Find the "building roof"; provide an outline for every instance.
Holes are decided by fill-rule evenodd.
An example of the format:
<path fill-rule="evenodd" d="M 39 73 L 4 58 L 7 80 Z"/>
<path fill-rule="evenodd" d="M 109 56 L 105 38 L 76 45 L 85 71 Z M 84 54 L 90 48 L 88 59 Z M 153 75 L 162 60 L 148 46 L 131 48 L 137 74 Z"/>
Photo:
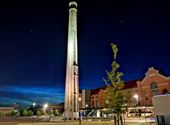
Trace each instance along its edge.
<path fill-rule="evenodd" d="M 105 90 L 106 88 L 106 86 L 103 87 L 94 89 L 91 90 L 91 95 L 93 95 L 98 94 L 100 90 Z"/>
<path fill-rule="evenodd" d="M 0 109 L 10 110 L 14 109 L 14 107 L 0 107 Z"/>
<path fill-rule="evenodd" d="M 138 80 L 130 80 L 132 81 L 128 81 L 124 83 L 125 85 L 126 86 L 122 89 L 126 89 L 137 88 L 137 81 L 140 81 Z M 99 93 L 101 89 L 104 90 L 106 89 L 106 86 L 105 86 L 103 87 L 102 87 L 94 89 L 91 90 L 91 95 L 94 95 Z"/>
<path fill-rule="evenodd" d="M 50 104 L 50 106 L 64 106 L 64 102 L 57 104 Z"/>
<path fill-rule="evenodd" d="M 122 89 L 124 89 L 137 88 L 137 81 L 140 81 L 138 80 L 130 80 L 132 81 L 128 81 L 124 83 L 125 85 L 126 86 Z"/>

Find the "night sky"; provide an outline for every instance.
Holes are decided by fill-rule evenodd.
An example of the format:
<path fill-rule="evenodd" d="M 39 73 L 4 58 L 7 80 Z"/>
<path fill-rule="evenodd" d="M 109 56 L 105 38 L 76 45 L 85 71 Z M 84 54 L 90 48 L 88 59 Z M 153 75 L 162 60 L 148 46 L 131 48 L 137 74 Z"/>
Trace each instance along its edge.
<path fill-rule="evenodd" d="M 31 104 L 35 102 L 42 104 L 46 102 L 54 104 L 59 103 L 64 101 L 64 94 L 66 63 L 68 15 L 68 0 L 52 0 L 40 1 L 36 0 L 22 1 L 15 0 L 4 3 L 0 2 L 0 105 L 9 105 L 15 102 L 18 104 L 27 105 Z M 106 77 L 105 70 L 109 70 L 112 62 L 112 50 L 110 44 L 113 43 L 117 44 L 119 48 L 118 61 L 121 66 L 120 70 L 126 75 L 122 78 L 126 81 L 139 79 L 143 78 L 145 73 L 149 67 L 154 67 L 166 75 L 170 75 L 170 61 L 169 57 L 170 51 L 170 11 L 169 4 L 161 1 L 157 4 L 156 1 L 136 1 L 106 0 L 102 1 L 98 0 L 78 0 L 78 35 L 79 59 L 80 89 L 89 89 L 104 86 L 103 77 Z"/>

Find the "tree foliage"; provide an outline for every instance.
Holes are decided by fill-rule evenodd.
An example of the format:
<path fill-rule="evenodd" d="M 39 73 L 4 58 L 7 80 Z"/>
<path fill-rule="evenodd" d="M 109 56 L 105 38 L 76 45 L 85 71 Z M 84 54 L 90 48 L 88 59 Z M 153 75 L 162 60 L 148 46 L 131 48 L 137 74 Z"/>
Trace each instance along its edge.
<path fill-rule="evenodd" d="M 59 110 L 57 109 L 54 110 L 54 115 L 57 116 L 59 116 Z"/>
<path fill-rule="evenodd" d="M 27 114 L 28 116 L 32 116 L 33 114 L 32 110 L 28 110 Z"/>
<path fill-rule="evenodd" d="M 13 109 L 10 113 L 11 116 L 13 117 L 17 115 L 17 112 L 14 110 Z"/>
<path fill-rule="evenodd" d="M 108 101 L 107 107 L 111 109 L 112 109 L 112 110 L 117 116 L 118 118 L 123 112 L 123 105 L 124 105 L 126 101 L 125 100 L 125 96 L 122 91 L 122 90 L 124 87 L 124 82 L 121 78 L 124 74 L 122 72 L 118 71 L 120 67 L 120 66 L 117 62 L 117 56 L 118 50 L 117 45 L 113 44 L 111 44 L 112 49 L 113 53 L 113 61 L 111 65 L 111 69 L 110 71 L 106 71 L 107 77 L 107 79 L 104 79 L 105 82 L 107 86 L 106 88 L 105 97 L 107 103 Z"/>
<path fill-rule="evenodd" d="M 23 110 L 22 112 L 22 116 L 27 116 L 28 114 L 27 110 Z"/>
<path fill-rule="evenodd" d="M 54 113 L 52 109 L 50 109 L 49 111 L 48 109 L 48 113 L 50 116 L 54 115 Z"/>
<path fill-rule="evenodd" d="M 0 112 L 0 117 L 4 116 L 5 114 L 2 112 Z"/>
<path fill-rule="evenodd" d="M 40 115 L 42 115 L 41 111 L 38 110 L 36 113 L 36 114 L 39 118 Z"/>

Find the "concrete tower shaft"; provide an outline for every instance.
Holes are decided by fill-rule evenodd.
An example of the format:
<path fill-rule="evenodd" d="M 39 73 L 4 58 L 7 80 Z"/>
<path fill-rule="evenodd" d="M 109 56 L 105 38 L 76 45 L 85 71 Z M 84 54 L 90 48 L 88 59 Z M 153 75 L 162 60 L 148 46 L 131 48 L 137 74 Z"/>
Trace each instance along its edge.
<path fill-rule="evenodd" d="M 69 18 L 68 31 L 68 35 L 67 52 L 67 58 L 66 75 L 65 92 L 65 110 L 64 114 L 65 118 L 69 119 L 78 118 L 78 97 L 79 93 L 78 78 L 78 55 L 77 38 L 77 3 L 73 1 L 69 3 Z"/>

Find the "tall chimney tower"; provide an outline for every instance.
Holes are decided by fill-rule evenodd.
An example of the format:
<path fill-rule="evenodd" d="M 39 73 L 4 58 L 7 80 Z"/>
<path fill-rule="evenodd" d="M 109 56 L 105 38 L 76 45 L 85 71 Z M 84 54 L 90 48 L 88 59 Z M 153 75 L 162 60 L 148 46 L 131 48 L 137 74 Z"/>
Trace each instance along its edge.
<path fill-rule="evenodd" d="M 78 118 L 78 112 L 79 108 L 78 102 L 79 92 L 78 75 L 78 55 L 77 38 L 77 3 L 74 1 L 73 1 L 69 3 L 69 18 L 68 31 L 68 35 L 67 52 L 67 57 L 66 74 L 65 92 L 65 106 L 64 117 L 67 119 L 73 119 Z"/>

